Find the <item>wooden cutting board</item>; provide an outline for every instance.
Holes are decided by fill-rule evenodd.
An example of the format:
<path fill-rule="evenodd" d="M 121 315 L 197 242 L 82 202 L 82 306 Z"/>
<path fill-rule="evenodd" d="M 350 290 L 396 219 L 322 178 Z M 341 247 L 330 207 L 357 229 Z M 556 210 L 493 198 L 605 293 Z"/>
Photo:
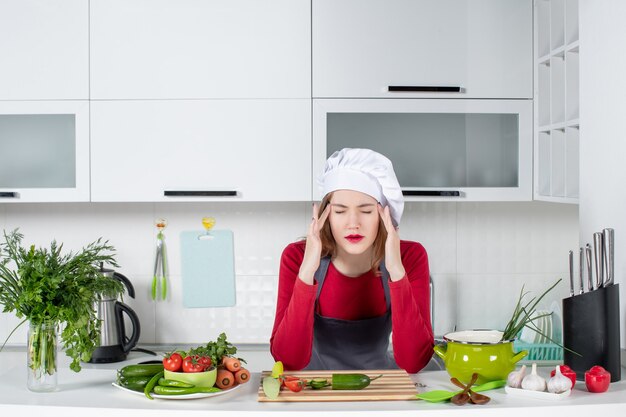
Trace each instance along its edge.
<path fill-rule="evenodd" d="M 369 386 L 361 390 L 334 390 L 330 387 L 315 390 L 308 387 L 299 392 L 292 392 L 286 388 L 282 389 L 277 399 L 270 399 L 265 396 L 262 387 L 262 381 L 264 377 L 271 375 L 271 371 L 263 371 L 261 375 L 261 383 L 258 390 L 258 402 L 319 402 L 342 401 L 383 401 L 406 400 L 416 400 L 417 389 L 407 373 L 403 370 L 329 370 L 327 371 L 302 371 L 286 372 L 284 376 L 293 376 L 309 380 L 316 378 L 325 378 L 331 381 L 332 373 L 361 373 L 373 378 L 383 373 L 382 377 L 371 382 Z"/>

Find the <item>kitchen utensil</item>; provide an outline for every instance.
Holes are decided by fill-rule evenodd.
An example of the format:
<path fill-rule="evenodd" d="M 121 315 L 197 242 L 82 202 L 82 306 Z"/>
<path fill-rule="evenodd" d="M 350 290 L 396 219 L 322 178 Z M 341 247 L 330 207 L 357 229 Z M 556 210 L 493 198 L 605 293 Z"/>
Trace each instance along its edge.
<path fill-rule="evenodd" d="M 545 391 L 536 391 L 505 386 L 505 392 L 510 395 L 520 397 L 532 399 L 551 400 L 561 400 L 567 398 L 571 393 L 571 389 L 566 391 L 562 393 L 556 394 Z"/>
<path fill-rule="evenodd" d="M 211 230 L 212 224 L 204 222 L 204 226 L 211 225 L 204 232 L 196 230 L 181 232 L 181 265 L 183 300 L 183 306 L 189 308 L 222 307 L 234 306 L 236 302 L 236 293 L 234 259 L 234 242 L 232 230 Z"/>
<path fill-rule="evenodd" d="M 584 250 L 581 246 L 579 249 L 579 290 L 578 294 L 580 294 L 584 293 Z"/>
<path fill-rule="evenodd" d="M 214 387 L 217 376 L 217 366 L 212 366 L 211 368 L 205 371 L 199 372 L 175 372 L 164 369 L 164 378 L 166 379 L 178 381 L 188 383 L 198 387 Z"/>
<path fill-rule="evenodd" d="M 160 395 L 152 393 L 151 396 L 158 399 L 177 400 L 184 400 L 199 399 L 213 397 L 222 395 L 227 394 L 236 390 L 240 388 L 243 385 L 237 385 L 232 388 L 212 393 L 200 393 L 180 395 Z M 117 388 L 128 393 L 138 395 L 142 397 L 147 401 L 148 401 L 143 391 L 134 391 L 118 384 L 113 381 L 112 385 Z"/>
<path fill-rule="evenodd" d="M 475 383 L 478 378 L 478 374 L 474 373 L 471 378 L 469 383 L 465 386 L 462 391 L 451 398 L 450 401 L 456 405 L 463 405 L 470 401 L 469 393 L 471 386 Z M 455 378 L 457 381 L 459 380 Z"/>
<path fill-rule="evenodd" d="M 558 343 L 562 343 L 562 316 L 560 304 L 556 301 L 553 301 L 550 307 L 550 311 L 552 316 L 552 326 L 553 324 L 552 337 L 553 341 Z"/>
<path fill-rule="evenodd" d="M 587 281 L 588 291 L 593 291 L 593 283 L 592 262 L 592 250 L 590 244 L 587 243 L 585 248 L 586 252 L 587 277 Z"/>
<path fill-rule="evenodd" d="M 569 252 L 569 268 L 570 296 L 574 296 L 574 280 L 573 259 L 573 252 L 571 249 Z"/>
<path fill-rule="evenodd" d="M 611 382 L 620 381 L 621 375 L 620 348 L 620 325 L 619 284 L 616 283 L 575 297 L 567 297 L 562 300 L 563 312 L 563 345 L 568 349 L 564 349 L 564 363 L 577 373 L 577 380 L 583 380 L 584 372 L 595 365 L 600 365 L 611 373 Z"/>
<path fill-rule="evenodd" d="M 594 290 L 599 288 L 603 286 L 604 266 L 604 253 L 603 234 L 600 232 L 595 232 L 593 236 L 594 240 L 594 253 L 596 272 L 596 280 L 594 286 Z"/>
<path fill-rule="evenodd" d="M 469 397 L 469 401 L 474 404 L 480 405 L 488 403 L 490 401 L 490 397 L 484 395 L 477 392 L 468 384 L 468 391 L 467 393 Z M 455 378 L 451 378 L 451 382 L 458 387 L 464 389 L 467 387 L 461 382 Z"/>
<path fill-rule="evenodd" d="M 158 232 L 157 237 L 155 261 L 153 278 L 151 288 L 151 298 L 156 301 L 160 295 L 163 301 L 167 298 L 167 274 L 168 268 L 163 231 L 167 226 L 167 221 L 164 219 L 159 219 L 155 222 Z"/>
<path fill-rule="evenodd" d="M 614 229 L 610 228 L 603 229 L 604 253 L 606 276 L 603 285 L 605 287 L 614 283 Z"/>
<path fill-rule="evenodd" d="M 99 344 L 93 352 L 91 357 L 90 362 L 95 363 L 109 363 L 122 361 L 126 359 L 128 353 L 137 344 L 140 334 L 140 325 L 138 316 L 129 306 L 119 301 L 112 294 L 101 294 L 100 299 L 95 306 L 97 318 L 101 321 L 100 328 L 100 339 Z M 111 269 L 106 269 L 101 265 L 100 273 L 110 278 L 120 281 L 126 288 L 127 293 L 132 298 L 136 297 L 133 285 L 127 277 Z M 126 334 L 124 319 L 125 314 L 132 324 L 132 332 L 129 338 Z"/>
<path fill-rule="evenodd" d="M 513 340 L 501 340 L 503 332 L 495 330 L 466 330 L 443 335 L 447 346 L 435 345 L 434 352 L 443 360 L 449 375 L 460 380 L 470 380 L 473 373 L 478 373 L 477 383 L 481 384 L 495 380 L 505 380 L 510 372 L 515 369 L 516 363 L 527 355 L 529 351 L 523 350 L 514 354 L 513 347 Z"/>
<path fill-rule="evenodd" d="M 434 402 L 434 403 L 446 401 L 448 400 L 458 393 L 458 391 L 434 390 L 431 391 L 420 393 L 416 395 L 416 398 L 429 402 Z M 506 385 L 506 380 L 496 380 L 483 384 L 472 387 L 472 392 L 476 393 L 490 390 L 500 388 Z"/>
<path fill-rule="evenodd" d="M 372 381 L 370 385 L 360 390 L 332 390 L 331 386 L 320 389 L 304 389 L 298 392 L 294 392 L 285 389 L 280 391 L 280 395 L 274 399 L 268 398 L 263 391 L 262 384 L 259 382 L 258 397 L 258 402 L 322 402 L 345 401 L 381 401 L 414 400 L 417 394 L 417 390 L 414 383 L 405 370 L 394 370 L 384 369 L 386 370 L 314 370 L 285 372 L 284 376 L 294 376 L 309 381 L 315 378 L 320 378 L 331 380 L 332 374 L 358 373 L 365 374 L 373 378 L 378 375 L 383 374 L 381 378 Z M 271 370 L 261 372 L 260 382 L 267 376 L 271 376 Z"/>

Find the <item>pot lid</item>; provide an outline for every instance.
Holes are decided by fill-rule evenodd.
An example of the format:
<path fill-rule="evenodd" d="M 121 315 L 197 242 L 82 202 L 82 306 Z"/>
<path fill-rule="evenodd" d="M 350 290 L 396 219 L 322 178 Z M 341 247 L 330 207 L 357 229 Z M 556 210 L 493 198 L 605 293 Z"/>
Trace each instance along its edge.
<path fill-rule="evenodd" d="M 513 340 L 502 340 L 503 332 L 496 330 L 466 330 L 445 334 L 443 339 L 448 342 L 454 342 L 468 344 L 494 344 L 510 342 Z"/>

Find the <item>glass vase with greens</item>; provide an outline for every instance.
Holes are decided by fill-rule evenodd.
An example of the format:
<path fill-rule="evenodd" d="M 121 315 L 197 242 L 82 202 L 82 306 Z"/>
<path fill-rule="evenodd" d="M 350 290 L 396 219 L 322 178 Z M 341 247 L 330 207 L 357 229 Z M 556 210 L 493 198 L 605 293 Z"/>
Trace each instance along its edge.
<path fill-rule="evenodd" d="M 105 263 L 118 267 L 114 257 L 114 248 L 101 238 L 87 245 L 77 252 L 62 253 L 63 245 L 53 240 L 49 249 L 32 246 L 22 247 L 23 235 L 16 229 L 9 233 L 4 231 L 4 242 L 0 244 L 0 303 L 3 307 L 3 312 L 12 312 L 22 321 L 12 330 L 2 347 L 22 324 L 29 322 L 27 357 L 30 375 L 44 387 L 40 390 L 51 390 L 55 383 L 56 369 L 57 332 L 61 330 L 60 337 L 62 346 L 67 356 L 71 358 L 70 368 L 77 373 L 81 370 L 80 361 L 87 362 L 99 342 L 100 322 L 97 318 L 95 306 L 101 294 L 121 295 L 124 287 L 120 282 L 109 278 L 100 273 L 100 264 Z"/>

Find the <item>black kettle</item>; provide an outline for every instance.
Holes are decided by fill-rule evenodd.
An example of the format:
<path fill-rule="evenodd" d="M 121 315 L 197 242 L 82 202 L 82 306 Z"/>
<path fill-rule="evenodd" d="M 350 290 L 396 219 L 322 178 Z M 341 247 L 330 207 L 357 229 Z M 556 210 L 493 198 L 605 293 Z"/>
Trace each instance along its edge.
<path fill-rule="evenodd" d="M 125 360 L 128 354 L 137 344 L 140 334 L 140 325 L 138 316 L 129 306 L 119 301 L 113 296 L 106 294 L 101 294 L 100 300 L 95 305 L 97 317 L 101 322 L 99 346 L 94 351 L 90 360 L 93 363 L 106 363 L 119 362 Z M 129 279 L 123 275 L 111 269 L 101 268 L 100 272 L 107 277 L 118 280 L 123 283 L 126 288 L 128 294 L 131 298 L 135 298 L 135 291 Z M 132 332 L 129 338 L 126 334 L 124 319 L 125 314 L 132 324 Z"/>

